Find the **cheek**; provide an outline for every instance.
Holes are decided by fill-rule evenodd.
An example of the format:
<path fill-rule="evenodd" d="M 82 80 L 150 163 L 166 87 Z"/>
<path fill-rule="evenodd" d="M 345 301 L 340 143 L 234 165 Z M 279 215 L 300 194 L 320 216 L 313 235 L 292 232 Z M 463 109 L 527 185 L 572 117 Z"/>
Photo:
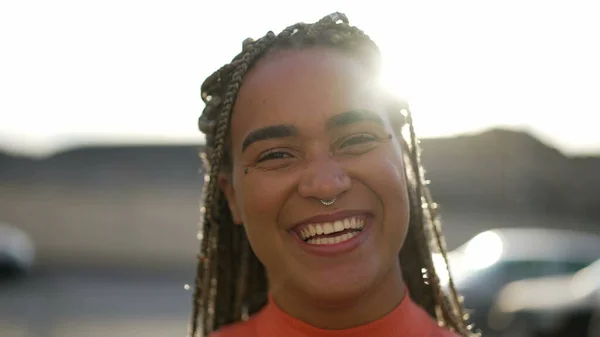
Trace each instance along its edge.
<path fill-rule="evenodd" d="M 251 241 L 255 240 L 264 241 L 267 237 L 271 237 L 276 234 L 278 230 L 278 221 L 280 212 L 288 196 L 290 189 L 290 184 L 284 179 L 277 178 L 266 172 L 251 172 L 240 181 L 242 188 L 238 190 L 238 202 L 242 219 L 249 237 Z"/>
<path fill-rule="evenodd" d="M 243 186 L 240 201 L 240 209 L 243 222 L 248 239 L 253 251 L 266 268 L 271 273 L 284 269 L 286 264 L 283 262 L 285 247 L 282 234 L 282 227 L 279 220 L 281 212 L 289 196 L 291 183 L 279 177 L 274 177 L 272 173 L 264 172 L 253 172 L 244 177 Z"/>
<path fill-rule="evenodd" d="M 379 182 L 386 191 L 385 196 L 389 195 L 392 200 L 406 204 L 407 196 L 408 196 L 407 192 L 406 180 L 403 161 L 398 157 L 387 157 L 379 171 L 382 172 L 381 177 L 385 177 L 388 179 L 383 179 Z"/>
<path fill-rule="evenodd" d="M 267 193 L 263 190 L 259 190 L 249 185 L 241 197 L 240 206 L 241 216 L 244 224 L 254 226 L 258 223 L 263 222 L 263 220 L 270 218 L 277 199 L 275 195 L 277 193 Z"/>
<path fill-rule="evenodd" d="M 369 185 L 380 198 L 386 208 L 395 207 L 400 203 L 407 204 L 407 190 L 403 160 L 399 150 L 392 143 L 375 152 L 365 158 L 368 165 L 362 169 L 369 171 L 362 173 L 369 178 Z M 406 207 L 401 207 L 397 210 L 403 211 Z"/>
<path fill-rule="evenodd" d="M 365 181 L 368 186 L 377 196 L 383 208 L 383 225 L 382 229 L 387 237 L 393 242 L 393 250 L 397 250 L 402 244 L 408 228 L 410 209 L 408 199 L 407 181 L 405 177 L 404 164 L 399 152 L 391 144 L 369 156 L 368 161 L 368 172 L 362 172 L 368 181 Z"/>
<path fill-rule="evenodd" d="M 245 223 L 254 225 L 261 220 L 274 217 L 278 201 L 278 192 L 275 185 L 273 189 L 263 184 L 256 184 L 256 179 L 254 182 L 247 184 L 241 205 L 242 217 Z M 265 183 L 269 184 L 266 180 Z"/>

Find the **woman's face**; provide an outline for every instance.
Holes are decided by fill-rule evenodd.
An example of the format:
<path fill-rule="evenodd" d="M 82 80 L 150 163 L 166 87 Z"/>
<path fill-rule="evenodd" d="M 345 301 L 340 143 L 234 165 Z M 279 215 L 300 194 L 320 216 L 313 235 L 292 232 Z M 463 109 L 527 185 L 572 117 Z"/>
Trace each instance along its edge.
<path fill-rule="evenodd" d="M 230 132 L 230 143 L 233 166 L 231 173 L 220 175 L 220 186 L 225 192 L 236 223 L 243 224 L 254 252 L 266 267 L 272 292 L 289 291 L 325 300 L 341 300 L 365 293 L 384 280 L 391 271 L 399 270 L 398 255 L 407 232 L 409 211 L 406 184 L 400 145 L 394 138 L 387 112 L 388 105 L 378 87 L 374 77 L 357 59 L 333 49 L 314 48 L 273 52 L 259 61 L 246 76 L 235 103 Z M 329 207 L 320 201 L 335 199 Z"/>

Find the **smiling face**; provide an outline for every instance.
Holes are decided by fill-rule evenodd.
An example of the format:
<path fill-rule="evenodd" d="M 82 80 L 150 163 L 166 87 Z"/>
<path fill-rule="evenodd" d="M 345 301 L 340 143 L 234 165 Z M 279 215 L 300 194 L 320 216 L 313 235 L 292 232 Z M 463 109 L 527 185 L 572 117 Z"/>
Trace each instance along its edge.
<path fill-rule="evenodd" d="M 398 255 L 407 233 L 409 206 L 400 144 L 395 138 L 387 112 L 388 103 L 377 86 L 375 76 L 354 57 L 335 49 L 312 48 L 272 52 L 258 62 L 246 76 L 236 101 L 231 121 L 230 138 L 231 172 L 221 174 L 220 185 L 227 197 L 235 222 L 244 225 L 252 248 L 267 270 L 274 298 L 282 291 L 325 301 L 338 301 L 363 295 L 383 282 L 390 274 L 399 273 Z M 320 201 L 335 199 L 329 207 Z"/>

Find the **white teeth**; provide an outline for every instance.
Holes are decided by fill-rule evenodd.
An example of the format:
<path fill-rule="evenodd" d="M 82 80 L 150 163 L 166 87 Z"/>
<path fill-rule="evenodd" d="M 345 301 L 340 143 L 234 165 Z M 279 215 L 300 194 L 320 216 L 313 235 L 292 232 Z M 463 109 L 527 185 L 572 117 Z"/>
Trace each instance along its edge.
<path fill-rule="evenodd" d="M 363 229 L 364 225 L 364 219 L 355 217 L 334 221 L 321 224 L 310 224 L 306 226 L 298 233 L 300 238 L 304 241 L 310 244 L 332 244 L 342 242 L 350 239 L 357 235 L 358 231 L 353 231 L 335 236 L 325 238 L 321 237 L 316 237 L 314 236 L 326 234 L 324 235 L 355 229 L 359 231 Z"/>
<path fill-rule="evenodd" d="M 317 224 L 315 225 L 316 227 L 316 231 L 318 235 L 320 235 L 324 233 L 323 226 L 322 228 L 321 224 Z"/>
<path fill-rule="evenodd" d="M 316 230 L 312 224 L 309 224 L 308 228 L 310 233 L 310 236 L 315 236 L 316 234 Z"/>
<path fill-rule="evenodd" d="M 336 232 L 340 232 L 344 230 L 344 226 L 343 221 L 335 221 L 334 224 L 334 231 Z"/>
<path fill-rule="evenodd" d="M 335 244 L 343 242 L 351 239 L 357 235 L 358 235 L 358 232 L 349 232 L 351 233 L 347 233 L 333 237 L 321 238 L 312 238 L 305 241 L 309 244 L 320 245 Z"/>

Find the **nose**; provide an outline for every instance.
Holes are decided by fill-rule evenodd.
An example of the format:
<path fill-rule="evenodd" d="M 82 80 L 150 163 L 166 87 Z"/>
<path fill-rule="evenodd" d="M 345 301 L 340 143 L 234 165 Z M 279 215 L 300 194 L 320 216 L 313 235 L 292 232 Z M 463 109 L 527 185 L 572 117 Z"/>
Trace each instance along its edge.
<path fill-rule="evenodd" d="M 324 158 L 320 160 L 315 160 L 306 170 L 299 184 L 298 191 L 299 195 L 305 198 L 315 198 L 321 200 L 331 200 L 339 196 L 350 189 L 351 185 L 351 179 L 346 172 L 340 165 L 330 158 Z"/>

